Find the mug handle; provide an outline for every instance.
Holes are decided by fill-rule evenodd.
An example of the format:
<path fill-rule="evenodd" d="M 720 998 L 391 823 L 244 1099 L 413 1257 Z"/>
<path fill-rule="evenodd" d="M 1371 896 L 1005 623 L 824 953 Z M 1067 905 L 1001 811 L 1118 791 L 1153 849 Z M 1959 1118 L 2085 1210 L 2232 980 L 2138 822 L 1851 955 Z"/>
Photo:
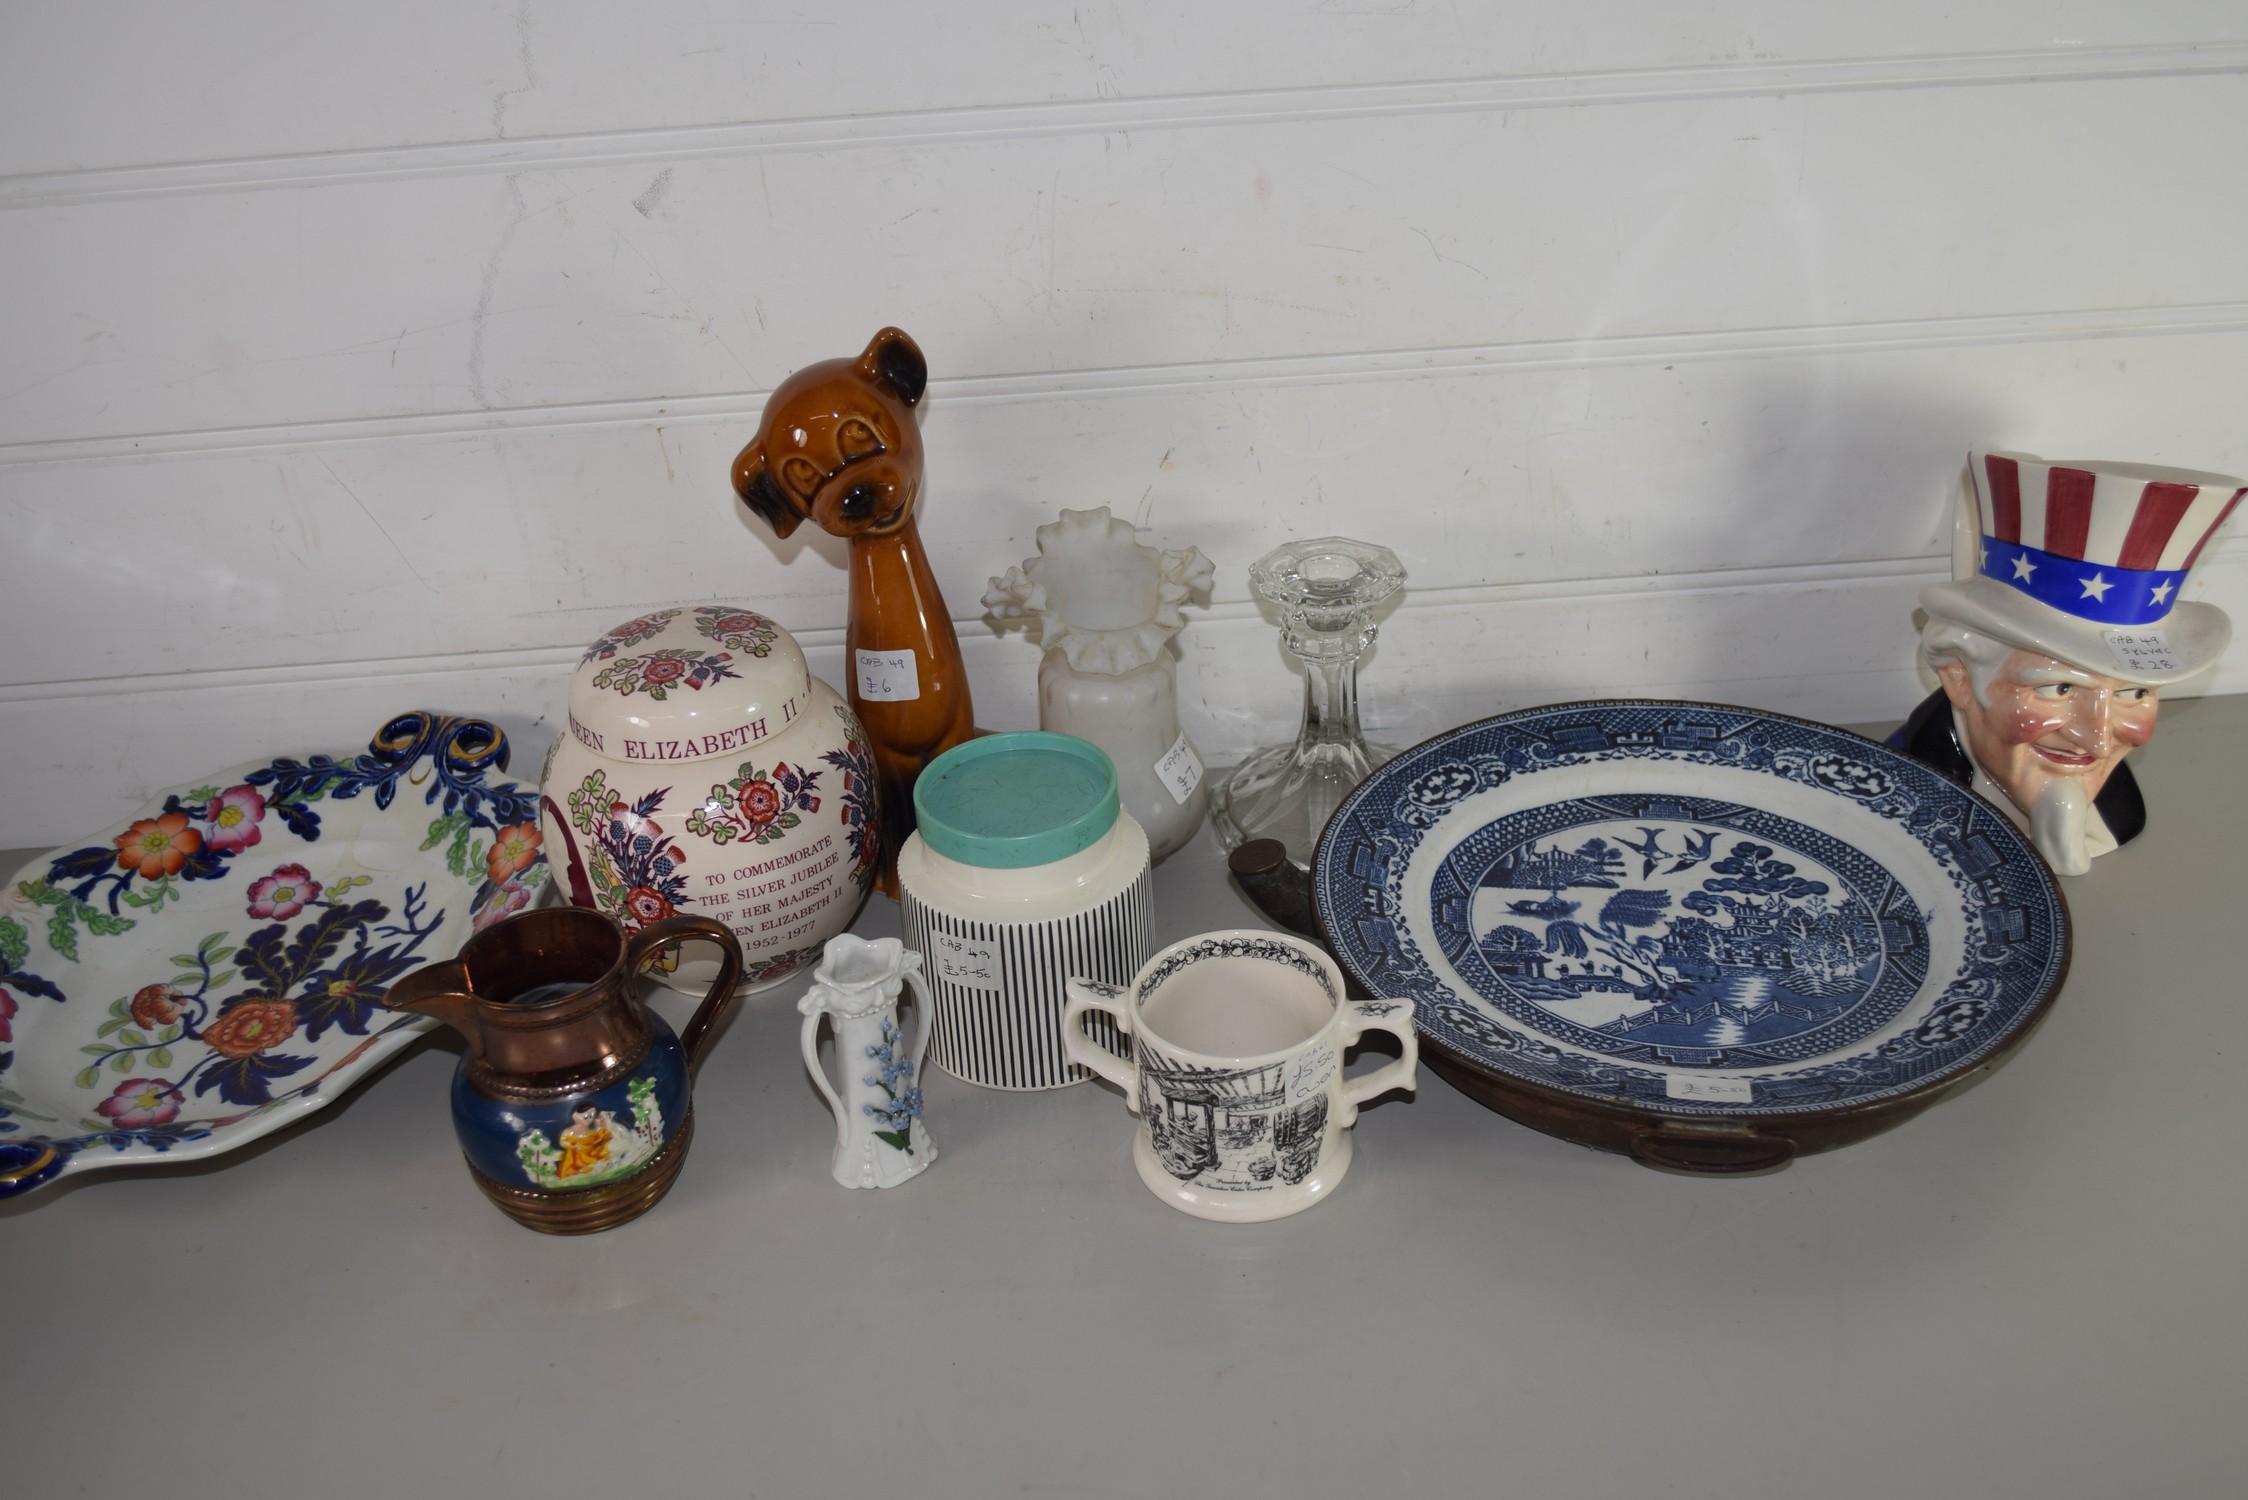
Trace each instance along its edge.
<path fill-rule="evenodd" d="M 713 919 L 697 915 L 680 914 L 666 918 L 638 930 L 627 939 L 624 956 L 627 975 L 636 976 L 657 950 L 688 938 L 702 938 L 718 944 L 722 952 L 719 976 L 679 1037 L 692 1070 L 700 1065 L 714 1022 L 734 1000 L 743 965 L 739 941 L 731 929 Z"/>
<path fill-rule="evenodd" d="M 1384 1031 L 1400 1039 L 1403 1051 L 1399 1059 L 1371 1072 L 1346 1081 L 1342 1097 L 1343 1117 L 1340 1125 L 1347 1127 L 1355 1123 L 1361 1103 L 1393 1089 L 1417 1090 L 1418 1043 L 1411 1000 L 1348 1000 L 1343 1039 L 1346 1050 L 1368 1031 Z"/>
<path fill-rule="evenodd" d="M 1083 1017 L 1094 1010 L 1112 1017 L 1122 1035 L 1131 1036 L 1130 1007 L 1127 988 L 1069 977 L 1064 985 L 1067 997 L 1062 1020 L 1064 1051 L 1068 1061 L 1083 1066 L 1122 1088 L 1129 1111 L 1139 1113 L 1138 1093 L 1134 1068 L 1096 1043 L 1084 1029 Z"/>

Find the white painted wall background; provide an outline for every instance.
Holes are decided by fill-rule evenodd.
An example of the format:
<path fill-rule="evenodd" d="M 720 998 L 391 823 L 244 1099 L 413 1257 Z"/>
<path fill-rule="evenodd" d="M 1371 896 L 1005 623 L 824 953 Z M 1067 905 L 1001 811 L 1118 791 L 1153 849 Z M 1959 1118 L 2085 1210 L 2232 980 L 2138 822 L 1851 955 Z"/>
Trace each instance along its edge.
<path fill-rule="evenodd" d="M 2237 0 L 1903 0 L 1849 7 L 1776 0 L 1542 0 L 1538 4 L 1062 3 L 760 4 L 85 0 L 0 13 L 0 847 L 88 834 L 161 786 L 267 750 L 354 749 L 389 712 L 419 704 L 498 717 L 534 772 L 581 642 L 645 606 L 728 596 L 778 614 L 840 682 L 841 552 L 821 536 L 778 543 L 730 503 L 726 467 L 776 380 L 897 322 L 932 358 L 925 535 L 968 651 L 983 723 L 1031 724 L 1036 648 L 981 621 L 976 598 L 1058 507 L 1110 503 L 1166 545 L 1198 544 L 1219 563 L 1218 601 L 1183 636 L 1184 718 L 1218 762 L 1289 730 L 1300 690 L 1246 589 L 1245 565 L 1281 539 L 1339 531 L 1394 546 L 1413 579 L 1364 678 L 1369 720 L 1395 739 L 1565 695 L 1645 692 L 1717 698 L 1851 722 L 1901 715 L 1916 698 L 1910 615 L 1918 586 L 1944 573 L 1952 487 L 1970 443 L 2246 471 L 2248 20 Z M 2195 590 L 2248 619 L 2248 540 L 2235 534 L 2207 558 Z M 2248 649 L 2210 685 L 2248 689 Z"/>

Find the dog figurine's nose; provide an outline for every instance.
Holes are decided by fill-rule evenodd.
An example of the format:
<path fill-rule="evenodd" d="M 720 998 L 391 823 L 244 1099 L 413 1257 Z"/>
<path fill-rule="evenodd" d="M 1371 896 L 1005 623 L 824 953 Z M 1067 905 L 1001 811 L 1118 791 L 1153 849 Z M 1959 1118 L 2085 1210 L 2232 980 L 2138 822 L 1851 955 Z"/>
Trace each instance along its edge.
<path fill-rule="evenodd" d="M 839 515 L 846 520 L 855 521 L 867 519 L 874 514 L 881 492 L 872 486 L 862 484 L 853 487 L 845 493 L 839 504 Z"/>

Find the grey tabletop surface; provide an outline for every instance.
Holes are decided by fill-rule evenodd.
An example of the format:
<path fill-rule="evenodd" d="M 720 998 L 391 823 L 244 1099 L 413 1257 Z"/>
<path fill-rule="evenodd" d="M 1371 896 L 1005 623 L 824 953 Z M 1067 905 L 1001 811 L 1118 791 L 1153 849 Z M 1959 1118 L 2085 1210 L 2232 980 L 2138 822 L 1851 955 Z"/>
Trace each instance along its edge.
<path fill-rule="evenodd" d="M 1331 1200 L 1284 1222 L 1226 1227 L 1184 1217 L 1146 1192 L 1129 1166 L 1130 1117 L 1106 1086 L 1006 1095 L 931 1076 L 926 1114 L 942 1158 L 898 1190 L 846 1192 L 826 1175 L 833 1128 L 797 1057 L 799 981 L 747 1000 L 700 1073 L 694 1149 L 674 1193 L 641 1221 L 588 1239 L 547 1239 L 504 1220 L 472 1187 L 452 1138 L 445 1097 L 458 1048 L 436 1035 L 322 1114 L 215 1161 L 90 1173 L 0 1209 L 0 1492 L 13 1496 L 1055 1495 L 2000 1496 L 2240 1495 L 2248 1485 L 2248 987 L 2241 979 L 2248 697 L 2166 704 L 2160 738 L 2135 759 L 2152 811 L 2148 833 L 2067 886 L 2077 932 L 2074 970 L 2050 1019 L 2008 1066 L 1890 1134 L 1761 1176 L 1710 1180 L 1663 1173 L 1534 1134 L 1425 1075 L 1419 1094 L 1367 1110 L 1351 1175 Z M 1230 887 L 1208 831 L 1157 871 L 1160 936 L 1263 923 Z M 894 933 L 896 907 L 876 897 L 856 930 Z"/>

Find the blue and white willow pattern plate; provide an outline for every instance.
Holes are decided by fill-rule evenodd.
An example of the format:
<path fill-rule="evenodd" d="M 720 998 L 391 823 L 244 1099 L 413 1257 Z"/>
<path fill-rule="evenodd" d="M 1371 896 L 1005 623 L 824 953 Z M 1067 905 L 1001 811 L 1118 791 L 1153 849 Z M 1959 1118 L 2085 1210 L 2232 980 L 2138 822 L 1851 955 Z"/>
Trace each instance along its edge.
<path fill-rule="evenodd" d="M 1742 708 L 1660 701 L 1603 701 L 1527 710 L 1472 724 L 1404 753 L 1355 790 L 1327 826 L 1313 870 L 1318 910 L 1340 962 L 1376 995 L 1412 998 L 1426 1039 L 1477 1068 L 1608 1105 L 1729 1118 L 1781 1117 L 1896 1099 L 1976 1068 L 2034 1022 L 2066 973 L 2068 913 L 2054 880 L 2021 833 L 1996 808 L 1923 765 L 1847 731 Z"/>
<path fill-rule="evenodd" d="M 413 967 L 454 954 L 471 932 L 532 903 L 546 880 L 534 788 L 496 779 L 510 754 L 503 734 L 489 722 L 412 711 L 390 719 L 358 755 L 268 759 L 228 769 L 156 798 L 138 814 L 31 863 L 0 889 L 0 1199 L 24 1193 L 75 1169 L 152 1160 L 184 1161 L 235 1148 L 324 1105 L 435 1023 L 382 1007 L 389 985 Z"/>

